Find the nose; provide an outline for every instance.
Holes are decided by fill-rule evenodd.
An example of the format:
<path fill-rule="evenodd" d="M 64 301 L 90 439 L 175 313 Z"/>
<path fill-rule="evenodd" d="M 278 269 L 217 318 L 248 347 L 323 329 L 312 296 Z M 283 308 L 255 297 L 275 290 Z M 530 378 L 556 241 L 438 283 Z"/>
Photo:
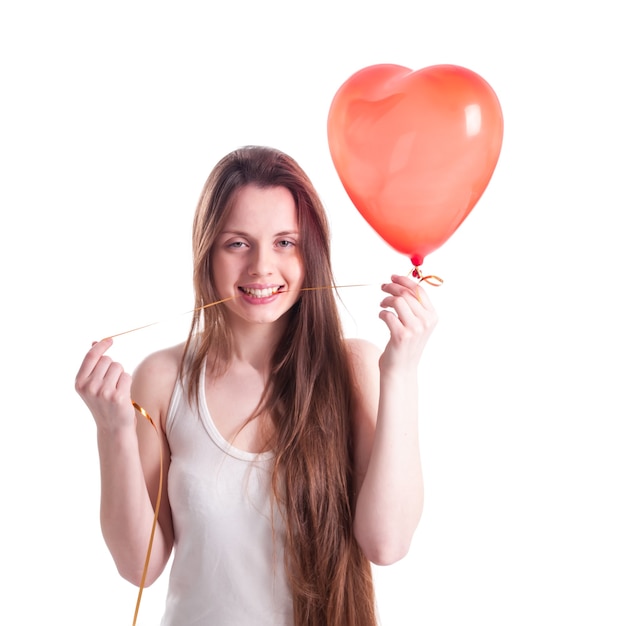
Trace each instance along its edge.
<path fill-rule="evenodd" d="M 264 276 L 271 275 L 273 271 L 271 256 L 271 251 L 266 250 L 261 246 L 256 246 L 253 250 L 250 256 L 249 274 L 252 276 Z"/>

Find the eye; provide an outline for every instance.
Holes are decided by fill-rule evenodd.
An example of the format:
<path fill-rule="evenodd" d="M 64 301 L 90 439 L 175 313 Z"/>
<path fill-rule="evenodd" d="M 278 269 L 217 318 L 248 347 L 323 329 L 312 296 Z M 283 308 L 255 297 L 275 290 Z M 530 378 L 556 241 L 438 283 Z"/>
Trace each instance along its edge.
<path fill-rule="evenodd" d="M 281 248 L 287 248 L 292 247 L 296 245 L 294 241 L 288 240 L 280 240 L 277 242 L 277 246 Z"/>
<path fill-rule="evenodd" d="M 234 249 L 239 249 L 243 248 L 246 244 L 242 241 L 235 241 L 227 243 L 227 248 Z"/>

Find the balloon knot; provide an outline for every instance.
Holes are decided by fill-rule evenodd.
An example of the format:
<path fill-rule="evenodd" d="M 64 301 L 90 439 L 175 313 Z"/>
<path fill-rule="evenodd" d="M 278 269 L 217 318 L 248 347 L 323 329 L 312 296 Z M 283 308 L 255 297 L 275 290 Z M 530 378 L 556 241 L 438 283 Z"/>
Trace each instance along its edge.
<path fill-rule="evenodd" d="M 424 276 L 422 271 L 419 266 L 415 266 L 411 273 L 414 278 L 418 279 L 418 283 L 425 282 L 433 286 L 441 286 L 444 281 L 440 277 L 433 275 L 428 275 Z"/>

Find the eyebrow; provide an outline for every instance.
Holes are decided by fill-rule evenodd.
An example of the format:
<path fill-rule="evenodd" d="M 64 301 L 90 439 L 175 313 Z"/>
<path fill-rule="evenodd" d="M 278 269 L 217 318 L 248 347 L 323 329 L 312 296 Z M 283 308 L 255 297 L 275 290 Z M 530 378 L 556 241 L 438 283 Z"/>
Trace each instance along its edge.
<path fill-rule="evenodd" d="M 244 237 L 250 237 L 251 235 L 245 231 L 233 230 L 224 230 L 219 234 L 224 235 L 232 235 Z M 295 230 L 288 230 L 286 231 L 281 231 L 273 235 L 273 237 L 288 236 L 295 236 L 299 235 L 299 231 Z"/>

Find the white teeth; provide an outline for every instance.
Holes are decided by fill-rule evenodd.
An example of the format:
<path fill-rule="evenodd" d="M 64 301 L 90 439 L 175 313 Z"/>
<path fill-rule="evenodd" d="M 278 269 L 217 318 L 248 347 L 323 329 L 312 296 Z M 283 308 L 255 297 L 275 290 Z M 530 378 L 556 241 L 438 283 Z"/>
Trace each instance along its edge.
<path fill-rule="evenodd" d="M 273 295 L 279 291 L 279 287 L 273 287 L 275 288 L 256 289 L 242 288 L 242 291 L 248 295 L 258 298 L 264 298 Z"/>

